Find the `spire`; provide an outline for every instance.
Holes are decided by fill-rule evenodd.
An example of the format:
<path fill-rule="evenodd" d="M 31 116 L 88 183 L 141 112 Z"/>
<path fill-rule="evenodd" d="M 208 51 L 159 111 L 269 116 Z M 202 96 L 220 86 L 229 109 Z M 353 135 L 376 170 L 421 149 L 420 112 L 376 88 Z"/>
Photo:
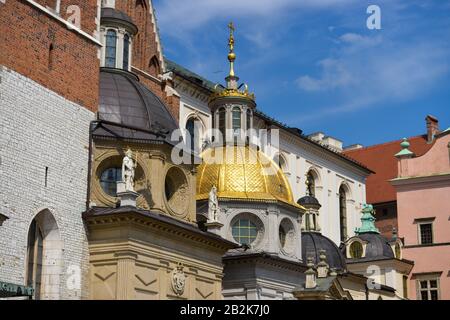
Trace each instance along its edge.
<path fill-rule="evenodd" d="M 228 23 L 228 27 L 230 31 L 229 42 L 228 41 L 229 49 L 228 59 L 230 63 L 230 68 L 229 77 L 235 77 L 234 68 L 234 62 L 236 58 L 236 54 L 234 52 L 234 34 L 235 28 L 233 22 Z"/>
<path fill-rule="evenodd" d="M 355 232 L 359 235 L 359 234 L 366 233 L 380 233 L 378 229 L 376 228 L 374 223 L 376 219 L 373 215 L 375 214 L 375 212 L 372 205 L 370 204 L 364 204 L 362 211 L 362 215 L 361 220 L 362 224 L 361 228 L 356 228 Z"/>
<path fill-rule="evenodd" d="M 228 40 L 229 53 L 228 54 L 228 60 L 230 64 L 230 68 L 228 76 L 225 79 L 226 83 L 226 87 L 220 84 L 216 84 L 214 88 L 214 93 L 210 97 L 209 101 L 211 102 L 217 98 L 228 97 L 234 97 L 248 99 L 252 101 L 255 107 L 255 97 L 253 93 L 250 93 L 247 84 L 243 83 L 240 85 L 238 85 L 239 77 L 236 76 L 234 69 L 234 64 L 236 57 L 234 50 L 235 41 L 234 37 L 235 27 L 232 21 L 228 25 L 228 27 L 230 32 Z"/>

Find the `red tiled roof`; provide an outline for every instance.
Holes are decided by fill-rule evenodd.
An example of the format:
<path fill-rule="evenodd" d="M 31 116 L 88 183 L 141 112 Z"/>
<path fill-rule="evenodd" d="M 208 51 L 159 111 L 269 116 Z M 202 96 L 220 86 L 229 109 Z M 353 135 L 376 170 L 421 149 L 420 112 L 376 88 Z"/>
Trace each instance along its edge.
<path fill-rule="evenodd" d="M 366 183 L 366 188 L 367 202 L 372 204 L 376 203 L 387 202 L 396 200 L 396 193 L 394 188 L 389 182 L 389 180 L 397 177 L 397 159 L 394 155 L 401 150 L 400 144 L 402 140 L 388 142 L 359 149 L 344 151 L 344 154 L 360 162 L 376 173 L 368 176 Z M 427 144 L 427 135 L 422 135 L 409 138 L 410 150 L 416 154 L 416 156 L 420 156 L 427 152 L 432 147 L 433 143 Z"/>

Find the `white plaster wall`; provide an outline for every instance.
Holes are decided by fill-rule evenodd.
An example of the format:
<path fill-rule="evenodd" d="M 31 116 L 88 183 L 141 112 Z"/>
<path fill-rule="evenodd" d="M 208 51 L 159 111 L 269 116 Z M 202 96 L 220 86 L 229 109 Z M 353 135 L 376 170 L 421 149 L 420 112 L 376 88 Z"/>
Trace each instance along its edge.
<path fill-rule="evenodd" d="M 87 179 L 89 122 L 95 118 L 92 112 L 68 100 L 23 76 L 0 65 L 0 212 L 9 217 L 0 228 L 0 281 L 25 284 L 25 275 L 27 236 L 31 221 L 41 210 L 48 209 L 53 214 L 58 226 L 63 246 L 62 276 L 60 280 L 60 299 L 79 299 L 82 293 L 87 296 L 87 288 L 80 289 L 66 286 L 68 268 L 80 268 L 83 276 L 87 274 L 87 244 L 85 231 L 81 215 L 85 208 Z M 48 167 L 48 182 L 45 188 L 45 167 Z"/>
<path fill-rule="evenodd" d="M 360 212 L 362 205 L 366 201 L 365 190 L 365 179 L 364 175 L 360 174 L 326 155 L 325 151 L 318 152 L 287 139 L 280 135 L 280 152 L 288 159 L 289 165 L 287 169 L 287 176 L 291 186 L 295 201 L 306 194 L 305 176 L 312 167 L 318 173 L 319 177 L 318 182 L 316 180 L 316 196 L 321 204 L 319 219 L 323 234 L 331 239 L 338 245 L 340 244 L 339 207 L 339 188 L 343 183 L 347 185 L 350 190 L 347 202 L 347 229 L 348 237 L 353 236 L 355 228 L 361 225 L 360 218 L 361 214 Z"/>

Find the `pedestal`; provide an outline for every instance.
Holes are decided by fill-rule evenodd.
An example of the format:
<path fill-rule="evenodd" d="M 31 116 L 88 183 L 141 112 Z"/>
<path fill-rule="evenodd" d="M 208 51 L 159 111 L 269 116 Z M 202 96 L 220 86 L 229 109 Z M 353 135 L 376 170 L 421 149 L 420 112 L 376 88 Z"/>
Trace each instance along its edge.
<path fill-rule="evenodd" d="M 120 200 L 120 206 L 129 206 L 136 207 L 136 200 L 138 196 L 139 198 L 139 193 L 137 193 L 133 191 L 126 190 L 125 186 L 125 182 L 119 181 L 121 182 L 117 182 L 117 196 Z"/>
<path fill-rule="evenodd" d="M 224 225 L 221 223 L 217 221 L 212 221 L 214 222 L 209 222 L 205 224 L 207 231 L 215 234 L 221 236 L 221 229 Z"/>

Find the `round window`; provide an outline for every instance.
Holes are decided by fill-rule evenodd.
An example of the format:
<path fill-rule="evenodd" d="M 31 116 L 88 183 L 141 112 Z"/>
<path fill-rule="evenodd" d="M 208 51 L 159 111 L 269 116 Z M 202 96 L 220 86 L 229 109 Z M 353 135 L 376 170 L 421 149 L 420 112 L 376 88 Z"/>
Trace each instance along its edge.
<path fill-rule="evenodd" d="M 279 226 L 279 240 L 281 248 L 284 253 L 289 255 L 293 253 L 295 248 L 295 229 L 293 224 L 290 219 L 286 218 L 284 218 L 281 222 Z"/>
<path fill-rule="evenodd" d="M 258 229 L 256 225 L 251 221 L 248 219 L 239 219 L 233 224 L 232 229 L 232 233 L 233 237 L 238 243 L 243 244 L 249 244 L 253 243 L 256 239 L 258 234 Z"/>
<path fill-rule="evenodd" d="M 166 174 L 164 190 L 166 199 L 168 206 L 174 214 L 179 215 L 185 214 L 188 206 L 188 188 L 187 179 L 185 175 L 182 170 L 176 167 L 171 167 Z"/>
<path fill-rule="evenodd" d="M 354 241 L 350 246 L 350 254 L 351 258 L 358 259 L 362 257 L 363 251 L 363 247 L 361 243 L 357 241 Z"/>
<path fill-rule="evenodd" d="M 115 168 L 108 168 L 102 172 L 100 179 L 100 183 L 102 188 L 105 193 L 111 196 L 116 196 L 117 190 L 117 182 L 122 180 L 121 179 L 121 168 L 117 168 L 113 167 Z"/>
<path fill-rule="evenodd" d="M 286 232 L 283 226 L 281 225 L 280 224 L 279 231 L 279 237 L 281 246 L 284 247 L 286 243 Z"/>

